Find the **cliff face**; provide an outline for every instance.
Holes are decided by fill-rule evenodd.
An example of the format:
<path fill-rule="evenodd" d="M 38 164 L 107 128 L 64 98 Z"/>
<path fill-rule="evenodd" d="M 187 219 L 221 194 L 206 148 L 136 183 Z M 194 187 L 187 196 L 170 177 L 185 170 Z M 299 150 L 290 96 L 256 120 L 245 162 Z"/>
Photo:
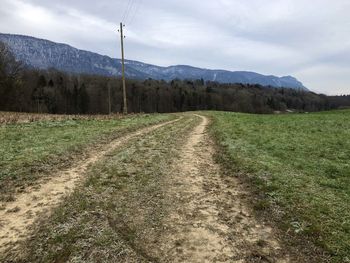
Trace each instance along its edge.
<path fill-rule="evenodd" d="M 65 72 L 93 74 L 108 76 L 121 76 L 121 63 L 120 59 L 115 59 L 92 52 L 77 49 L 68 45 L 53 42 L 28 36 L 5 34 L 0 34 L 0 40 L 8 45 L 17 59 L 22 61 L 27 65 L 35 68 L 42 69 L 54 68 Z M 265 86 L 293 88 L 307 90 L 300 81 L 293 77 L 289 76 L 282 77 L 262 75 L 254 72 L 238 71 L 213 70 L 197 68 L 189 66 L 180 65 L 165 67 L 161 67 L 136 61 L 126 60 L 126 74 L 127 78 L 144 79 L 150 78 L 157 79 L 171 80 L 176 78 L 181 79 L 200 79 L 220 82 L 221 83 L 232 83 L 259 84 Z"/>

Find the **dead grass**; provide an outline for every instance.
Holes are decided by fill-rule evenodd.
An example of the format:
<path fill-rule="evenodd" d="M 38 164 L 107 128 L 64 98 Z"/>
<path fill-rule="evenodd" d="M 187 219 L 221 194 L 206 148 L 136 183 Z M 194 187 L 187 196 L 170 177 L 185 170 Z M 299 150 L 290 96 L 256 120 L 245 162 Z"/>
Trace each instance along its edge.
<path fill-rule="evenodd" d="M 114 119 L 96 119 L 91 117 L 91 119 L 71 120 L 67 119 L 63 120 L 42 120 L 29 123 L 14 123 L 0 126 L 0 201 L 10 202 L 14 200 L 14 193 L 25 191 L 28 186 L 35 187 L 36 181 L 52 175 L 63 169 L 68 167 L 77 161 L 85 158 L 89 149 L 101 146 L 126 133 L 148 125 L 154 124 L 175 118 L 175 115 L 165 114 L 146 114 L 144 115 L 130 115 L 124 118 Z"/>
<path fill-rule="evenodd" d="M 117 113 L 109 115 L 102 115 L 100 114 L 92 115 L 60 114 L 33 113 L 10 112 L 6 112 L 0 111 L 0 125 L 12 124 L 19 123 L 29 123 L 39 121 L 51 121 L 74 120 L 108 120 L 119 119 L 127 116 Z M 136 115 L 141 115 L 140 113 Z"/>
<path fill-rule="evenodd" d="M 38 189 L 27 190 L 26 192 L 16 195 L 16 200 L 6 206 L 6 211 L 0 211 L 0 217 L 2 220 L 2 226 L 0 229 L 0 253 L 10 248 L 13 248 L 13 244 L 18 243 L 18 241 L 28 239 L 29 226 L 32 226 L 39 216 L 42 218 L 49 216 L 51 210 L 58 205 L 62 197 L 69 195 L 83 179 L 86 169 L 105 156 L 127 142 L 131 139 L 141 137 L 148 133 L 165 125 L 170 125 L 179 119 L 155 125 L 153 125 L 136 131 L 117 139 L 106 145 L 103 149 L 91 152 L 88 158 L 78 163 L 66 170 L 60 171 L 57 175 L 52 177 L 44 183 L 37 184 Z"/>
<path fill-rule="evenodd" d="M 194 124 L 192 118 L 186 117 L 172 125 L 166 126 L 140 138 L 133 140 L 128 144 L 110 154 L 98 163 L 88 172 L 85 184 L 79 188 L 58 207 L 53 213 L 49 221 L 42 222 L 31 239 L 18 251 L 13 250 L 6 257 L 5 262 L 158 262 L 159 236 L 163 230 L 162 219 L 168 213 L 163 201 L 164 195 L 163 191 L 165 176 L 175 153 L 173 149 L 180 147 L 179 140 L 184 139 Z"/>

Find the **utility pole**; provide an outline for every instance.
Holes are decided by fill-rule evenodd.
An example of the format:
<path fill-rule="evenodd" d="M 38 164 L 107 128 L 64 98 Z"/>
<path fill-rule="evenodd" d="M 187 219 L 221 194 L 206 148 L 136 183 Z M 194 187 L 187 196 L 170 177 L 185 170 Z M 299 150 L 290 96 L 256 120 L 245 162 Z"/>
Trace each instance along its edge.
<path fill-rule="evenodd" d="M 120 30 L 118 30 L 120 33 L 121 41 L 121 45 L 122 63 L 122 76 L 123 94 L 123 113 L 126 114 L 127 114 L 127 104 L 126 91 L 125 74 L 124 54 L 124 45 L 123 40 L 124 42 L 123 28 L 125 25 L 124 26 L 122 22 L 120 24 Z"/>

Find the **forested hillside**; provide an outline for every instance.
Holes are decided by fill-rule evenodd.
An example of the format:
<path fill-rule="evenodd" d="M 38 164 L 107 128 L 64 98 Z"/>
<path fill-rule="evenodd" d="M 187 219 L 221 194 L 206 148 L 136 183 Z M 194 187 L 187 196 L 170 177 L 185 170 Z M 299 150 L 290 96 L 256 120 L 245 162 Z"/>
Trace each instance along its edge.
<path fill-rule="evenodd" d="M 128 112 L 174 112 L 194 110 L 213 110 L 234 111 L 254 113 L 270 113 L 274 111 L 283 111 L 290 109 L 301 111 L 315 111 L 326 110 L 340 106 L 345 103 L 342 96 L 339 101 L 336 96 L 331 98 L 324 95 L 319 95 L 311 92 L 282 88 L 277 89 L 258 85 L 240 84 L 222 84 L 215 82 L 200 80 L 180 80 L 176 79 L 168 82 L 161 80 L 128 80 L 127 81 Z M 73 114 L 122 112 L 122 91 L 121 82 L 118 78 L 89 75 L 69 74 L 53 70 L 39 71 L 25 68 L 21 63 L 16 61 L 5 45 L 1 45 L 0 70 L 0 111 L 15 111 L 61 113 Z"/>
<path fill-rule="evenodd" d="M 326 96 L 289 89 L 270 89 L 257 85 L 229 84 L 221 84 L 214 82 L 174 80 L 170 82 L 151 80 L 143 81 L 127 80 L 128 112 L 173 112 L 193 110 L 218 110 L 263 113 L 268 113 L 276 110 L 281 111 L 288 109 L 295 109 L 303 111 L 315 111 L 329 109 L 331 106 Z M 97 76 L 81 75 L 69 75 L 55 71 L 36 71 L 28 70 L 23 72 L 20 81 L 12 86 L 1 86 L 0 110 L 11 111 L 43 112 L 56 113 L 108 113 L 110 108 L 112 112 L 122 112 L 122 88 L 120 79 Z"/>
<path fill-rule="evenodd" d="M 26 65 L 36 69 L 45 70 L 53 68 L 63 72 L 79 74 L 88 74 L 105 76 L 110 77 L 121 77 L 121 60 L 102 55 L 84 50 L 80 50 L 65 44 L 61 44 L 46 40 L 22 35 L 0 34 L 0 41 L 6 44 L 11 51 L 16 59 L 22 61 Z M 179 65 L 164 67 L 131 60 L 126 60 L 125 74 L 127 78 L 143 80 L 150 78 L 160 80 L 170 81 L 174 79 L 203 79 L 206 81 L 216 81 L 220 83 L 232 83 L 259 84 L 264 86 L 281 87 L 287 87 L 297 89 L 307 90 L 302 83 L 292 76 L 279 77 L 271 75 L 263 75 L 255 72 L 241 71 L 213 70 L 183 65 Z"/>

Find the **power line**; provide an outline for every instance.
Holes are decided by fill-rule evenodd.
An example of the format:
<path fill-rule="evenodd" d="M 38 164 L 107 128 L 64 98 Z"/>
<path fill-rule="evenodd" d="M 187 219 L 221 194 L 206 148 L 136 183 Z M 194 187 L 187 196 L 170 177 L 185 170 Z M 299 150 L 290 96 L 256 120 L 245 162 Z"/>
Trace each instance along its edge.
<path fill-rule="evenodd" d="M 124 21 L 125 16 L 130 4 L 131 0 L 129 0 L 127 3 L 126 7 L 125 8 L 122 16 L 121 21 Z"/>
<path fill-rule="evenodd" d="M 129 23 L 129 21 L 128 20 L 133 13 L 134 10 L 135 12 L 135 5 L 137 2 L 137 0 L 132 0 L 132 1 L 129 12 L 126 18 L 126 21 L 128 21 L 127 23 Z"/>
<path fill-rule="evenodd" d="M 129 9 L 129 13 L 128 11 L 127 15 L 125 19 L 125 21 L 126 23 L 128 19 L 130 14 L 132 13 L 130 12 L 132 12 L 135 1 L 136 0 L 131 0 L 130 8 Z"/>
<path fill-rule="evenodd" d="M 140 7 L 141 7 L 142 0 L 136 0 L 136 7 L 135 7 L 133 15 L 132 15 L 130 20 L 128 24 L 131 25 L 133 23 L 136 16 L 138 12 Z"/>
<path fill-rule="evenodd" d="M 129 0 L 123 14 L 122 19 L 123 20 L 120 20 L 125 22 L 125 18 L 127 14 L 129 11 L 129 9 L 133 0 Z"/>
<path fill-rule="evenodd" d="M 122 21 L 126 23 L 129 16 L 132 10 L 134 4 L 134 0 L 129 0 L 129 2 L 124 14 Z"/>
<path fill-rule="evenodd" d="M 122 66 L 122 75 L 123 95 L 123 113 L 127 115 L 127 100 L 126 89 L 125 72 L 124 51 L 124 39 L 125 37 L 123 33 L 123 27 L 125 26 L 122 21 L 120 24 L 120 29 L 118 30 L 120 33 L 121 44 Z M 141 3 L 141 0 L 129 0 L 121 20 L 125 22 L 130 18 L 130 23 L 133 21 L 137 13 Z M 110 108 L 110 103 L 109 105 L 109 110 Z M 110 92 L 109 95 L 110 97 Z"/>

